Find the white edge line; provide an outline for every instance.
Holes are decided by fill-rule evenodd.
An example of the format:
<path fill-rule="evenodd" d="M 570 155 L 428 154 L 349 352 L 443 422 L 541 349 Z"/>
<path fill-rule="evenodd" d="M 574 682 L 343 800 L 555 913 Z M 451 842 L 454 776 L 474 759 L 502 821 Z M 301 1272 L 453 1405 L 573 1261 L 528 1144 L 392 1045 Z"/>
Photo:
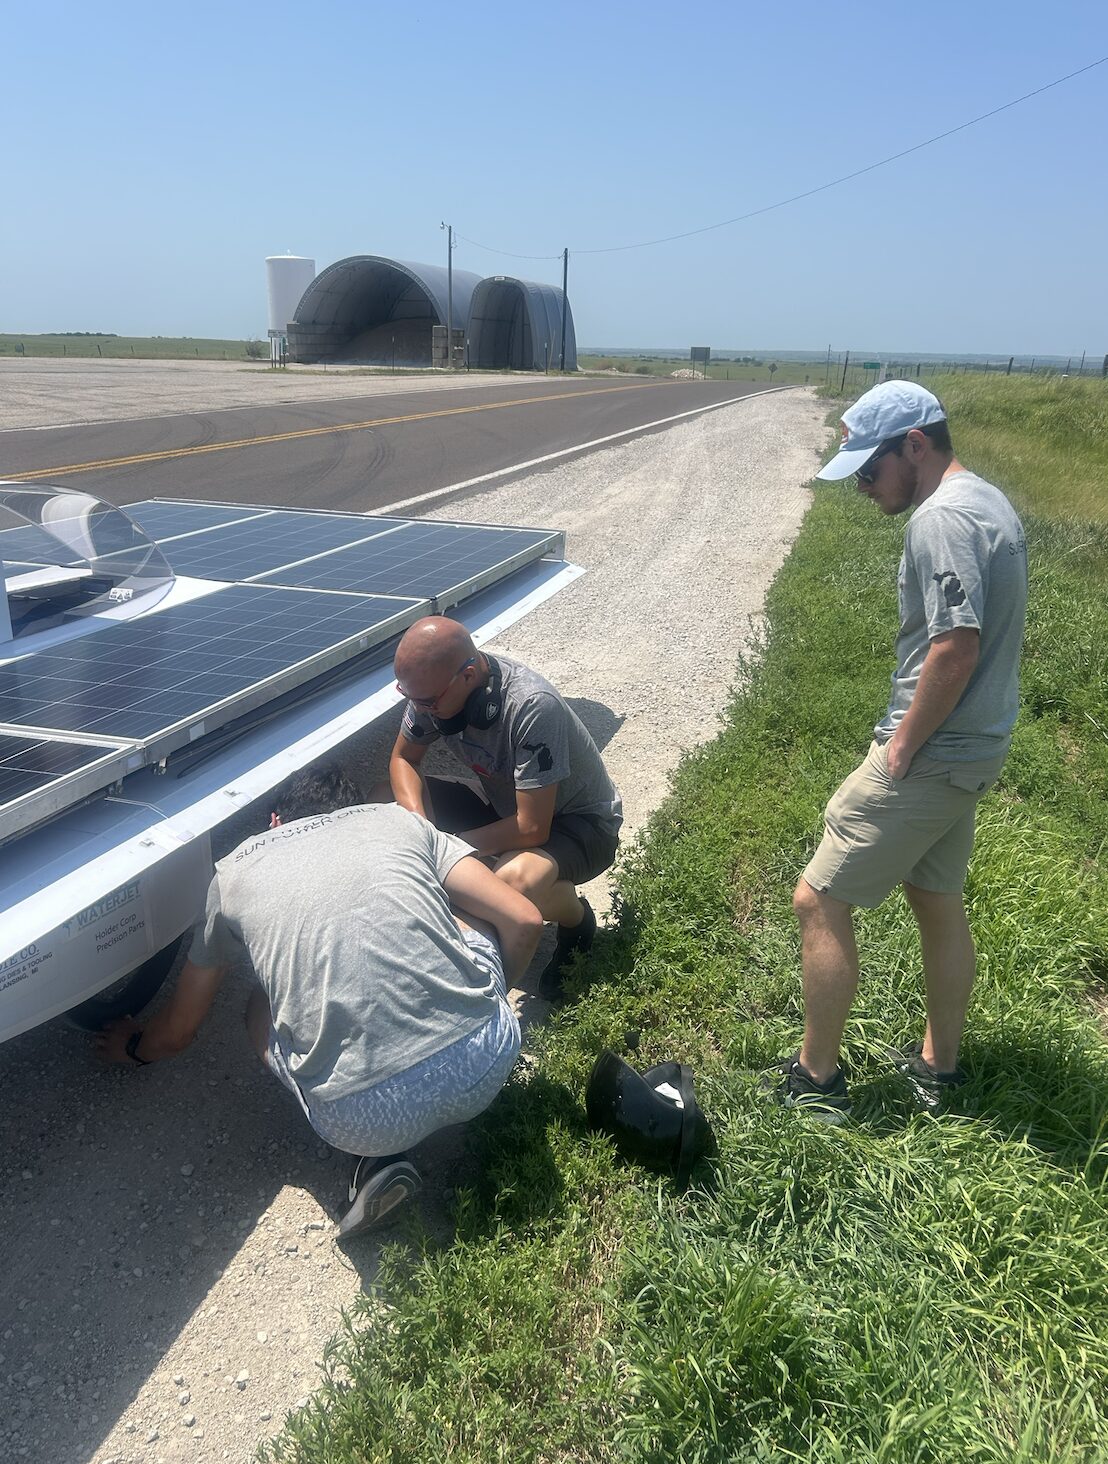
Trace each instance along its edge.
<path fill-rule="evenodd" d="M 374 509 L 374 514 L 385 515 L 451 494 L 456 493 L 575 454 L 690 417 L 765 395 L 798 389 L 794 384 L 746 394 L 737 398 L 712 403 L 667 417 L 628 428 L 601 438 L 582 443 L 419 495 L 400 500 L 382 508 Z"/>

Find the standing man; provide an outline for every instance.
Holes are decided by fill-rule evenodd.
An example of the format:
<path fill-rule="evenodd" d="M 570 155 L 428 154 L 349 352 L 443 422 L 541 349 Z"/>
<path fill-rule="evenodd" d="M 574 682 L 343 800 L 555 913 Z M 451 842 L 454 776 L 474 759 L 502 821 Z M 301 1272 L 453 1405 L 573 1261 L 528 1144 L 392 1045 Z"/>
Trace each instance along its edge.
<path fill-rule="evenodd" d="M 505 1082 L 519 1054 L 520 1028 L 506 997 L 506 982 L 518 979 L 532 958 L 543 928 L 539 911 L 486 868 L 466 845 L 393 804 L 364 805 L 341 770 L 332 767 L 297 775 L 278 791 L 269 830 L 249 839 L 216 866 L 204 913 L 170 1001 L 143 1025 L 128 1017 L 110 1025 L 97 1039 L 102 1058 L 139 1067 L 172 1056 L 192 1043 L 229 965 L 248 959 L 260 983 L 247 1006 L 246 1023 L 252 1044 L 266 1066 L 293 1093 L 316 1133 L 332 1146 L 358 1157 L 339 1234 L 344 1241 L 381 1223 L 419 1188 L 420 1177 L 404 1151 L 440 1128 L 472 1117 L 486 1109 Z"/>
<path fill-rule="evenodd" d="M 846 779 L 827 805 L 824 838 L 797 885 L 793 904 L 801 925 L 805 1027 L 802 1048 L 773 1071 L 778 1100 L 828 1122 L 841 1123 L 851 1108 L 839 1057 L 842 1033 L 858 984 L 859 966 L 852 907 L 874 908 L 901 883 L 919 928 L 928 1012 L 923 1040 L 894 1055 L 920 1101 L 931 1107 L 966 1077 L 956 1061 L 975 972 L 975 952 L 962 897 L 978 800 L 998 779 L 1018 709 L 1018 670 L 1027 594 L 1027 547 L 1021 522 L 1002 492 L 965 468 L 954 456 L 945 411 L 938 399 L 919 385 L 895 380 L 872 388 L 843 415 L 841 450 L 817 476 L 834 482 L 854 474 L 859 488 L 888 516 L 911 510 L 898 577 L 899 622 L 891 700 L 862 765 Z"/>
<path fill-rule="evenodd" d="M 437 827 L 459 835 L 481 855 L 492 857 L 497 876 L 537 905 L 544 919 L 558 922 L 556 952 L 540 977 L 543 994 L 556 995 L 568 957 L 591 946 L 596 928 L 595 914 L 575 888 L 608 869 L 616 857 L 622 805 L 589 732 L 550 683 L 517 661 L 478 652 L 464 625 L 435 615 L 416 622 L 400 640 L 395 659 L 396 684 L 409 703 L 389 762 L 392 794 L 401 806 L 430 819 Z M 427 748 L 442 738 L 453 757 L 479 779 L 484 797 L 466 784 L 420 774 Z"/>

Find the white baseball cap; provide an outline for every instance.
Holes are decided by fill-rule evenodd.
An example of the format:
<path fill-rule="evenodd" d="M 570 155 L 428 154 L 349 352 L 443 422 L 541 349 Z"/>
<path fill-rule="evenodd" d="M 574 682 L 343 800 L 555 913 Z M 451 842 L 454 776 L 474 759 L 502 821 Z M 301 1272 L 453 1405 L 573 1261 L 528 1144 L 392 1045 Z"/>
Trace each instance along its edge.
<path fill-rule="evenodd" d="M 833 482 L 844 479 L 861 468 L 883 443 L 917 429 L 946 419 L 946 412 L 938 398 L 919 384 L 898 380 L 878 384 L 862 395 L 842 417 L 842 442 L 838 453 L 815 476 Z"/>

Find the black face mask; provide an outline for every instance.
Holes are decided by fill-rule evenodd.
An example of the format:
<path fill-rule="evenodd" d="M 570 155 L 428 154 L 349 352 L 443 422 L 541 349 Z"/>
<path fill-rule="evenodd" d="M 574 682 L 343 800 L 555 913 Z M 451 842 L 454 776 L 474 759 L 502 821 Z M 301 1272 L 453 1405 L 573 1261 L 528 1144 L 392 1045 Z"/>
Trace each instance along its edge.
<path fill-rule="evenodd" d="M 459 734 L 468 726 L 480 730 L 486 730 L 498 720 L 503 709 L 502 684 L 502 671 L 494 657 L 485 656 L 488 669 L 485 681 L 470 693 L 462 709 L 452 717 L 446 718 L 431 717 L 432 724 L 439 733 L 446 736 Z"/>

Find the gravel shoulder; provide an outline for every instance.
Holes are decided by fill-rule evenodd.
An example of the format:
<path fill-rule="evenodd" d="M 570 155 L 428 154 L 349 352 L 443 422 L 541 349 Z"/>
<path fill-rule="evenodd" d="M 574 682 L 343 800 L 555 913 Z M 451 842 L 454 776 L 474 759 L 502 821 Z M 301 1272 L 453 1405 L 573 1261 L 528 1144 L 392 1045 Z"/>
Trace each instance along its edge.
<path fill-rule="evenodd" d="M 368 1239 L 343 1252 L 332 1243 L 332 1220 L 345 1195 L 346 1163 L 313 1137 L 295 1104 L 251 1058 L 241 1021 L 247 982 L 230 978 L 198 1042 L 176 1061 L 137 1071 L 99 1068 L 87 1037 L 55 1022 L 0 1047 L 0 1091 L 6 1140 L 0 1167 L 0 1227 L 7 1241 L 0 1305 L 0 1458 L 62 1464 L 245 1460 L 316 1383 L 319 1360 L 345 1306 L 374 1275 L 378 1246 Z M 713 734 L 741 646 L 807 509 L 809 481 L 825 436 L 823 407 L 808 390 L 760 395 L 544 473 L 446 504 L 433 517 L 565 527 L 570 557 L 589 571 L 494 645 L 536 666 L 561 688 L 603 745 L 633 835 L 659 803 L 682 751 Z M 448 1236 L 446 1197 L 465 1169 L 464 1131 L 452 1128 L 423 1146 L 417 1156 L 427 1182 L 420 1209 L 433 1231 Z M 351 746 L 346 754 L 366 787 L 382 775 L 393 724 Z M 538 1004 L 522 993 L 526 1016 L 539 1016 Z"/>

